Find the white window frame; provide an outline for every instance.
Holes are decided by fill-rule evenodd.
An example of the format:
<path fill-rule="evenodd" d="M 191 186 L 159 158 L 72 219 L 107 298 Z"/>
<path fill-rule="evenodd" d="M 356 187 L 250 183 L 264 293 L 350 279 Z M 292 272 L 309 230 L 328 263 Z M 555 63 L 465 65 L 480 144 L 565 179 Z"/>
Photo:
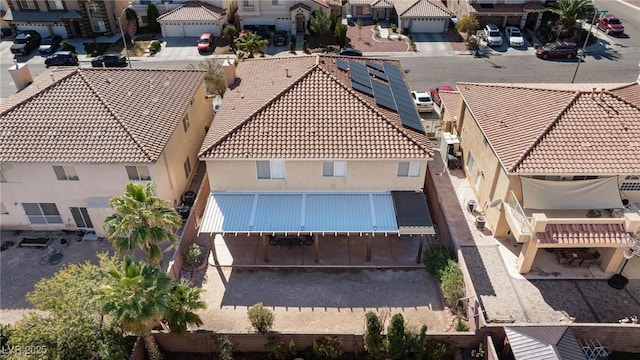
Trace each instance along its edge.
<path fill-rule="evenodd" d="M 398 166 L 397 177 L 419 177 L 421 169 L 421 161 L 398 161 Z"/>
<path fill-rule="evenodd" d="M 100 20 L 93 20 L 92 22 L 91 20 L 91 25 L 94 32 L 100 33 L 102 32 L 106 32 L 106 25 L 104 21 Z"/>
<path fill-rule="evenodd" d="M 151 181 L 151 175 L 148 166 L 125 166 L 125 169 L 128 177 L 130 181 Z M 133 170 L 135 170 L 135 173 L 136 177 L 133 177 Z M 144 176 L 146 171 L 146 176 Z"/>
<path fill-rule="evenodd" d="M 479 168 L 476 173 L 476 178 L 474 184 L 474 185 L 476 189 L 479 189 L 480 184 L 483 174 L 483 173 Z"/>
<path fill-rule="evenodd" d="M 471 152 L 469 150 L 467 160 L 465 165 L 468 171 L 471 171 L 473 168 L 475 161 L 475 160 Z"/>
<path fill-rule="evenodd" d="M 31 225 L 36 225 L 59 224 L 63 224 L 62 218 L 56 204 L 54 203 L 22 203 L 23 209 Z M 38 214 L 27 214 L 25 204 L 32 205 L 36 205 L 39 212 Z M 54 213 L 50 214 L 45 214 L 45 211 L 43 209 L 43 205 L 47 205 L 47 207 L 53 206 L 53 208 L 57 214 Z"/>
<path fill-rule="evenodd" d="M 31 10 L 36 10 L 37 8 L 34 0 L 19 0 L 20 6 L 22 9 Z"/>
<path fill-rule="evenodd" d="M 187 155 L 187 157 L 183 165 L 183 168 L 185 172 L 186 179 L 189 179 L 190 173 L 191 175 L 192 170 L 189 157 Z"/>
<path fill-rule="evenodd" d="M 324 161 L 322 164 L 322 173 L 323 177 L 331 177 L 342 178 L 346 177 L 346 161 Z"/>
<path fill-rule="evenodd" d="M 285 167 L 284 160 L 266 160 L 264 161 L 256 161 L 256 169 L 257 179 L 262 180 L 281 180 L 285 179 Z M 260 175 L 260 167 L 262 166 L 264 172 L 266 164 L 268 164 L 269 174 Z"/>
<path fill-rule="evenodd" d="M 64 10 L 64 5 L 62 0 L 48 0 L 48 4 L 50 9 L 53 10 Z"/>
<path fill-rule="evenodd" d="M 185 133 L 187 132 L 190 126 L 190 121 L 188 113 L 187 115 L 186 113 L 182 120 L 183 126 Z"/>
<path fill-rule="evenodd" d="M 63 181 L 79 181 L 79 178 L 76 171 L 74 166 L 53 166 L 53 169 L 56 176 L 58 180 Z"/>

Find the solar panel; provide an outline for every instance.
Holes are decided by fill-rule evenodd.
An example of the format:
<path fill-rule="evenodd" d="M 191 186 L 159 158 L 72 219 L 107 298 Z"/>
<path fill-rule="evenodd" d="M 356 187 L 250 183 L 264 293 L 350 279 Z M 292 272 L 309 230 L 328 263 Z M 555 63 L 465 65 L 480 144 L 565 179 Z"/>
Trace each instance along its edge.
<path fill-rule="evenodd" d="M 368 70 L 370 74 L 381 80 L 388 81 L 388 77 L 383 73 L 373 69 L 369 68 Z"/>
<path fill-rule="evenodd" d="M 367 67 L 353 60 L 349 61 L 350 74 L 351 80 L 371 88 L 371 82 L 369 73 Z"/>
<path fill-rule="evenodd" d="M 348 63 L 344 60 L 340 58 L 336 58 L 336 64 L 339 69 L 346 71 L 350 68 L 349 67 Z"/>
<path fill-rule="evenodd" d="M 384 69 L 384 73 L 388 76 L 389 79 L 398 79 L 404 81 L 403 78 L 402 72 L 399 67 L 396 66 L 385 61 L 386 62 L 383 62 Z"/>
<path fill-rule="evenodd" d="M 395 103 L 393 95 L 389 86 L 381 83 L 377 81 L 371 81 L 374 97 L 377 104 L 393 111 L 397 111 L 396 103 Z"/>
<path fill-rule="evenodd" d="M 379 71 L 384 72 L 384 67 L 381 65 L 370 60 L 365 60 L 365 64 L 369 67 L 375 69 Z"/>
<path fill-rule="evenodd" d="M 416 109 L 408 88 L 404 80 L 403 74 L 399 67 L 387 62 L 383 62 L 385 73 L 388 77 L 389 85 L 394 98 L 399 116 L 403 125 L 405 126 L 424 133 L 420 118 Z"/>
<path fill-rule="evenodd" d="M 353 89 L 357 90 L 366 94 L 372 96 L 374 95 L 372 89 L 364 85 L 358 83 L 352 80 L 351 83 Z"/>

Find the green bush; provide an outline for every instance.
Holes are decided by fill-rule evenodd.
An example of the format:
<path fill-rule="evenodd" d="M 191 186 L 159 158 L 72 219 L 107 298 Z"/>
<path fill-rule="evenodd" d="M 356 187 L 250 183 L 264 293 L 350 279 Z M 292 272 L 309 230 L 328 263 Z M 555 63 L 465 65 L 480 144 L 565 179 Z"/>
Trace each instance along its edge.
<path fill-rule="evenodd" d="M 221 335 L 216 339 L 219 349 L 218 360 L 233 360 L 233 347 L 234 345 L 230 339 L 229 335 Z"/>
<path fill-rule="evenodd" d="M 446 305 L 453 309 L 457 308 L 459 299 L 463 297 L 464 293 L 464 280 L 462 272 L 457 263 L 449 259 L 446 268 L 442 271 L 440 285 L 441 291 L 445 300 Z"/>
<path fill-rule="evenodd" d="M 452 359 L 455 350 L 454 346 L 450 343 L 446 341 L 432 340 L 426 342 L 426 360 L 445 360 Z"/>
<path fill-rule="evenodd" d="M 193 243 L 184 249 L 182 255 L 184 264 L 189 267 L 195 267 L 201 264 L 203 254 L 200 247 L 197 243 Z"/>
<path fill-rule="evenodd" d="M 393 33 L 396 33 L 398 29 L 396 24 L 392 23 L 391 22 L 390 28 Z"/>
<path fill-rule="evenodd" d="M 406 355 L 405 359 L 424 360 L 426 355 L 425 340 L 426 338 L 427 326 L 423 325 L 418 333 L 409 329 L 405 333 L 405 341 Z"/>
<path fill-rule="evenodd" d="M 434 276 L 437 281 L 440 282 L 441 273 L 447 265 L 447 261 L 451 259 L 452 257 L 451 251 L 443 245 L 439 243 L 434 243 L 426 247 L 423 258 L 423 262 L 427 271 Z"/>
<path fill-rule="evenodd" d="M 294 42 L 290 42 L 289 47 L 289 49 L 288 49 L 290 53 L 295 54 L 295 44 Z"/>
<path fill-rule="evenodd" d="M 296 354 L 295 345 L 292 339 L 288 346 L 283 342 L 276 338 L 270 337 L 264 347 L 267 352 L 268 359 L 273 360 L 288 360 L 294 358 Z"/>
<path fill-rule="evenodd" d="M 341 339 L 338 337 L 329 337 L 327 336 L 317 340 L 314 340 L 312 345 L 313 353 L 316 359 L 329 360 L 337 360 L 343 358 L 343 352 L 341 348 Z"/>
<path fill-rule="evenodd" d="M 297 39 L 295 35 L 291 35 L 290 40 L 290 42 L 291 44 L 292 42 L 294 49 L 297 43 Z"/>
<path fill-rule="evenodd" d="M 400 360 L 405 359 L 405 347 L 406 343 L 405 334 L 405 325 L 403 315 L 399 313 L 394 315 L 391 319 L 387 332 L 388 350 L 388 354 L 391 359 L 396 360 Z"/>
<path fill-rule="evenodd" d="M 466 332 L 470 330 L 469 326 L 462 320 L 462 316 L 458 313 L 455 327 L 455 331 L 458 332 Z"/>
<path fill-rule="evenodd" d="M 258 333 L 264 334 L 269 332 L 272 328 L 274 323 L 274 316 L 272 311 L 264 307 L 262 303 L 258 303 L 253 306 L 249 308 L 247 313 L 250 321 L 252 325 Z"/>
<path fill-rule="evenodd" d="M 149 46 L 149 50 L 153 53 L 157 53 L 160 50 L 161 46 L 161 42 L 157 40 L 153 40 L 150 44 Z M 151 3 L 150 5 L 152 5 Z"/>
<path fill-rule="evenodd" d="M 308 47 L 308 41 L 305 39 L 304 39 L 302 44 L 302 48 L 303 52 L 307 53 L 309 52 Z"/>
<path fill-rule="evenodd" d="M 371 360 L 377 360 L 384 359 L 386 354 L 384 342 L 382 336 L 383 325 L 377 315 L 371 311 L 370 311 L 365 314 L 366 326 L 364 337 L 364 345 L 365 349 L 368 353 L 367 358 Z"/>

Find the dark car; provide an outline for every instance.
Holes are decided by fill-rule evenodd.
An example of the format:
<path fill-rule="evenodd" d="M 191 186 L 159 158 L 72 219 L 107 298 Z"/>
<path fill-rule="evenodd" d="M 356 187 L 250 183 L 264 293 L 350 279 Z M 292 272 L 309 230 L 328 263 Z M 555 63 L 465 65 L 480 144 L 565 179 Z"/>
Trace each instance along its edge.
<path fill-rule="evenodd" d="M 276 46 L 281 46 L 285 45 L 287 41 L 287 37 L 288 33 L 285 31 L 280 30 L 275 32 L 274 42 Z"/>
<path fill-rule="evenodd" d="M 39 49 L 39 53 L 42 55 L 49 55 L 55 53 L 58 49 L 62 40 L 62 37 L 58 35 L 53 35 L 55 36 L 43 38 L 41 42 Z"/>
<path fill-rule="evenodd" d="M 90 62 L 93 67 L 122 67 L 127 66 L 127 60 L 125 56 L 121 54 L 117 53 L 107 53 L 97 57 Z"/>
<path fill-rule="evenodd" d="M 356 56 L 360 57 L 362 56 L 362 52 L 358 50 L 351 48 L 345 48 L 341 50 L 340 50 L 338 54 L 342 56 Z"/>
<path fill-rule="evenodd" d="M 73 52 L 69 51 L 58 51 L 53 54 L 48 56 L 45 60 L 45 65 L 47 68 L 51 66 L 77 66 L 79 63 L 77 56 Z"/>
<path fill-rule="evenodd" d="M 551 43 L 541 46 L 536 49 L 536 56 L 543 59 L 554 58 L 565 58 L 570 59 L 576 57 L 578 54 L 578 48 L 576 44 L 568 42 L 554 42 L 556 43 Z"/>
<path fill-rule="evenodd" d="M 260 36 L 262 39 L 267 40 L 268 44 L 270 41 L 270 30 L 266 27 L 262 26 L 258 28 L 256 32 L 258 36 Z"/>
<path fill-rule="evenodd" d="M 31 30 L 27 30 L 16 37 L 13 44 L 11 45 L 10 50 L 14 55 L 27 55 L 29 54 L 40 45 L 41 35 L 36 31 Z"/>

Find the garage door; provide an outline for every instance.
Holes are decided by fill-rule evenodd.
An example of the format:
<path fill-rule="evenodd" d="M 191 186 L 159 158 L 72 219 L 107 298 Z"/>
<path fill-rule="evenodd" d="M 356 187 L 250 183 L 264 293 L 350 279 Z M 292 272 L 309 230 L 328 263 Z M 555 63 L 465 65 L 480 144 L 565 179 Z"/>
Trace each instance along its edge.
<path fill-rule="evenodd" d="M 277 19 L 276 20 L 276 30 L 283 30 L 289 32 L 293 31 L 292 30 L 291 18 L 279 18 Z"/>
<path fill-rule="evenodd" d="M 47 25 L 41 24 L 18 24 L 20 23 L 16 24 L 16 28 L 19 32 L 22 31 L 30 30 L 37 31 L 43 37 L 51 36 L 50 35 L 49 28 Z"/>
<path fill-rule="evenodd" d="M 204 33 L 211 33 L 215 36 L 220 36 L 216 23 L 212 22 L 196 22 L 194 23 L 185 23 L 184 26 L 185 37 L 198 37 Z"/>
<path fill-rule="evenodd" d="M 411 32 L 414 33 L 440 33 L 444 32 L 446 23 L 445 19 L 412 19 Z"/>
<path fill-rule="evenodd" d="M 54 34 L 59 35 L 64 38 L 67 38 L 68 36 L 66 29 L 64 25 L 52 25 L 52 30 Z"/>
<path fill-rule="evenodd" d="M 162 24 L 162 30 L 163 36 L 168 37 L 183 37 L 182 29 L 182 25 L 180 24 L 172 23 L 168 23 L 166 24 Z"/>

